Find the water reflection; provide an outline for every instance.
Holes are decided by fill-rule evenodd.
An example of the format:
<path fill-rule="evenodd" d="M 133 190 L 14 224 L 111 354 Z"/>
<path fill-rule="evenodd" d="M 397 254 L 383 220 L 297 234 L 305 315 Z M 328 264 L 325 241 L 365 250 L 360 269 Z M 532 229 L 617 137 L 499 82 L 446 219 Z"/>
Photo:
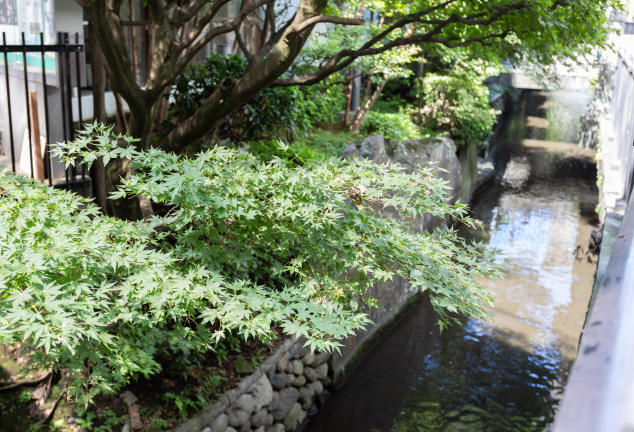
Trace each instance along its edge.
<path fill-rule="evenodd" d="M 462 228 L 463 235 L 501 250 L 517 267 L 507 266 L 504 280 L 487 283 L 495 299 L 491 312 L 496 316 L 490 323 L 464 318 L 464 328 L 454 327 L 439 334 L 427 300 L 415 308 L 349 377 L 345 385 L 308 424 L 307 431 L 362 431 L 366 432 L 437 431 L 541 431 L 549 429 L 572 361 L 575 355 L 593 281 L 595 265 L 574 259 L 573 252 L 577 245 L 587 245 L 592 227 L 597 223 L 595 209 L 597 203 L 596 170 L 593 151 L 577 149 L 578 121 L 590 94 L 569 92 L 553 93 L 529 92 L 523 100 L 519 111 L 514 113 L 492 153 L 497 172 L 494 184 L 477 197 L 473 205 L 475 216 L 483 222 L 484 230 L 475 231 Z"/>
<path fill-rule="evenodd" d="M 517 336 L 506 334 L 498 329 L 470 320 L 463 332 L 454 331 L 443 337 L 438 350 L 428 355 L 425 367 L 418 378 L 419 384 L 405 398 L 402 411 L 395 419 L 392 431 L 544 431 L 554 418 L 554 409 L 561 388 L 560 381 L 561 357 L 556 355 L 556 349 L 551 351 L 554 355 L 546 357 L 539 355 L 530 356 L 521 348 L 505 343 L 508 339 Z"/>
<path fill-rule="evenodd" d="M 572 254 L 577 244 L 586 245 L 591 228 L 597 222 L 594 211 L 597 197 L 593 153 L 578 149 L 575 143 L 579 116 L 587 95 L 576 93 L 534 93 L 527 94 L 520 112 L 516 113 L 499 142 L 494 156 L 498 174 L 497 183 L 474 201 L 474 213 L 484 224 L 484 231 L 462 230 L 466 237 L 482 240 L 490 247 L 498 249 L 518 267 L 508 267 L 504 280 L 486 283 L 496 301 L 490 311 L 496 316 L 491 323 L 468 319 L 463 329 L 453 329 L 443 336 L 435 351 L 429 354 L 413 388 L 404 399 L 403 408 L 395 417 L 391 431 L 542 431 L 550 428 L 576 348 L 590 294 L 595 266 L 587 261 L 578 262 Z"/>

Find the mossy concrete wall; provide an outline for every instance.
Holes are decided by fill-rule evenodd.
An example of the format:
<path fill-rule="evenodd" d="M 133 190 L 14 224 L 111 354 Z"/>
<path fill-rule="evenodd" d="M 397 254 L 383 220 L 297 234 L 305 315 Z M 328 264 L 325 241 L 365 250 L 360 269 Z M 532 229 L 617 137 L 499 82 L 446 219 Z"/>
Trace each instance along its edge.
<path fill-rule="evenodd" d="M 471 143 L 458 148 L 458 157 L 461 169 L 461 184 L 458 192 L 459 202 L 463 204 L 468 204 L 470 201 L 477 187 L 478 179 L 477 154 L 477 147 L 475 142 Z"/>

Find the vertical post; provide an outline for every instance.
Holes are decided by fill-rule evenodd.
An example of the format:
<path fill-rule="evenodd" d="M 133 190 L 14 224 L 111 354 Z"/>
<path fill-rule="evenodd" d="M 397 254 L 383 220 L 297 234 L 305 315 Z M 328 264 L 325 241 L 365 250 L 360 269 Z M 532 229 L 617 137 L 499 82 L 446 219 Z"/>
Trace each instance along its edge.
<path fill-rule="evenodd" d="M 79 61 L 80 52 L 78 47 L 75 54 L 76 66 L 77 85 L 78 101 L 78 129 L 81 130 L 82 128 L 82 112 L 81 89 L 80 59 Z M 82 179 L 85 179 L 86 169 L 85 164 L 82 164 Z M 79 36 L 77 31 L 75 37 L 75 41 L 76 45 L 79 45 Z"/>
<path fill-rule="evenodd" d="M 27 113 L 31 112 L 30 111 L 29 91 L 28 86 L 27 64 L 26 49 L 23 53 L 23 62 L 24 80 L 26 100 Z M 27 121 L 29 137 L 29 147 L 30 155 L 29 159 L 32 178 L 35 178 L 35 174 L 33 162 L 33 135 L 31 127 L 31 122 Z M 22 39 L 22 45 L 25 46 L 25 36 L 24 32 L 21 33 Z"/>
<path fill-rule="evenodd" d="M 46 137 L 45 148 L 45 155 L 44 157 L 46 174 L 45 174 L 49 181 L 49 186 L 52 186 L 52 180 L 53 176 L 52 167 L 52 163 L 50 157 L 50 139 L 49 122 L 48 103 L 47 84 L 46 80 L 45 59 L 44 37 L 43 33 L 40 33 L 40 40 L 42 48 L 42 75 L 44 95 L 44 102 L 45 124 Z"/>
<path fill-rule="evenodd" d="M 59 56 L 60 61 L 59 64 L 59 80 L 62 111 L 63 141 L 66 142 L 68 141 L 67 129 L 66 108 L 64 78 L 65 76 L 64 71 L 66 71 L 65 64 L 65 53 L 62 49 Z M 63 33 L 58 32 L 58 45 L 63 45 Z M 65 170 L 65 179 L 67 183 L 69 180 L 68 167 Z"/>
<path fill-rule="evenodd" d="M 30 108 L 29 119 L 31 126 L 31 130 L 33 134 L 33 149 L 32 158 L 35 160 L 33 164 L 35 169 L 34 178 L 43 182 L 45 181 L 45 173 L 44 162 L 42 152 L 40 136 L 39 117 L 37 96 L 37 92 L 30 92 L 28 95 L 30 102 Z"/>
<path fill-rule="evenodd" d="M 65 32 L 64 35 L 65 52 L 66 84 L 67 97 L 68 107 L 68 115 L 69 137 L 70 141 L 74 140 L 74 125 L 72 107 L 72 95 L 71 72 L 70 52 L 68 47 L 69 41 L 69 33 Z M 76 172 L 76 167 L 71 164 L 71 172 L 72 180 L 75 180 Z"/>
<path fill-rule="evenodd" d="M 353 79 L 353 70 L 351 67 L 349 74 L 349 80 L 347 96 L 347 101 L 344 118 L 344 127 L 348 127 L 350 123 L 350 112 L 352 95 Z"/>
<path fill-rule="evenodd" d="M 11 152 L 12 168 L 13 172 L 16 172 L 15 159 L 15 153 L 13 132 L 12 123 L 12 114 L 11 109 L 10 90 L 9 73 L 8 64 L 8 56 L 6 50 L 4 53 L 4 64 L 5 68 L 6 88 L 7 94 L 8 112 L 9 126 L 10 140 Z M 6 45 L 6 35 L 3 31 L 3 45 L 7 46 Z"/>
<path fill-rule="evenodd" d="M 361 70 L 354 68 L 353 70 L 352 91 L 351 102 L 351 106 L 350 111 L 355 113 L 359 110 L 360 106 L 360 100 L 361 78 Z"/>

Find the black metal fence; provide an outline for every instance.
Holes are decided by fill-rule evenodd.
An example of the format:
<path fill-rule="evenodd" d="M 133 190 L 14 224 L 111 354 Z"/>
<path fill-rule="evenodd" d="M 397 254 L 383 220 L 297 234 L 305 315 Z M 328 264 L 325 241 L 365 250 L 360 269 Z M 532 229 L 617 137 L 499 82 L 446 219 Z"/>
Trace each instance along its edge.
<path fill-rule="evenodd" d="M 64 178 L 53 183 L 53 166 L 50 154 L 51 135 L 50 126 L 49 100 L 45 62 L 46 53 L 58 53 L 56 64 L 57 70 L 57 82 L 60 92 L 63 141 L 74 140 L 74 125 L 72 101 L 71 69 L 74 63 L 76 70 L 76 80 L 78 111 L 78 126 L 82 124 L 80 53 L 84 51 L 84 46 L 79 44 L 79 34 L 75 33 L 75 44 L 70 44 L 69 33 L 57 33 L 57 44 L 51 45 L 44 45 L 44 35 L 40 32 L 40 45 L 26 45 L 24 32 L 21 36 L 22 45 L 6 45 L 6 35 L 3 31 L 0 51 L 4 57 L 4 68 L 7 100 L 8 122 L 12 170 L 16 173 L 16 149 L 13 126 L 14 115 L 25 116 L 29 134 L 30 168 L 30 175 L 35 179 L 34 158 L 34 140 L 41 138 L 33 135 L 31 120 L 31 103 L 29 99 L 29 81 L 27 69 L 27 53 L 41 53 L 41 75 L 43 91 L 44 111 L 44 120 L 46 135 L 46 141 L 44 155 L 44 176 L 49 185 L 67 189 L 74 189 L 74 183 L 86 183 L 86 168 L 82 166 L 81 179 L 77 179 L 78 173 L 74 167 L 70 167 L 64 171 Z M 8 57 L 9 53 L 21 53 L 24 82 L 24 89 L 26 100 L 26 112 L 13 112 L 11 102 L 10 67 Z"/>

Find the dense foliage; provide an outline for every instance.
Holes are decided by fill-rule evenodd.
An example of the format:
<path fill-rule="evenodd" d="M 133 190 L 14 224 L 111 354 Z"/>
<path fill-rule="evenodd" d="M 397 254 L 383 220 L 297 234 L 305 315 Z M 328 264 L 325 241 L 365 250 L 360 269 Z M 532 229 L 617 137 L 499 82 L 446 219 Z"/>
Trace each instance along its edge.
<path fill-rule="evenodd" d="M 366 292 L 374 283 L 402 276 L 419 289 L 428 292 L 444 326 L 454 312 L 486 318 L 482 302 L 492 300 L 475 276 L 494 277 L 501 274 L 492 253 L 463 242 L 451 228 L 423 234 L 411 233 L 396 217 L 385 217 L 380 209 L 389 207 L 402 217 L 415 217 L 424 213 L 441 216 L 449 214 L 472 225 L 464 206 L 451 206 L 445 202 L 446 185 L 426 166 L 415 174 L 405 174 L 396 166 L 376 165 L 368 161 L 343 162 L 337 159 L 315 159 L 292 169 L 285 160 L 277 158 L 266 164 L 250 155 L 219 146 L 190 158 L 152 149 L 143 152 L 119 146 L 109 130 L 93 124 L 63 150 L 70 160 L 80 157 L 89 164 L 102 155 L 106 164 L 113 158 L 131 158 L 136 173 L 123 182 L 115 196 L 126 197 L 142 194 L 171 208 L 168 215 L 134 223 L 102 216 L 92 204 L 77 196 L 7 172 L 0 173 L 0 343 L 22 342 L 33 349 L 31 359 L 35 368 L 67 368 L 73 375 L 70 393 L 81 403 L 87 403 L 100 390 L 113 391 L 133 377 L 159 372 L 156 355 L 165 350 L 184 353 L 208 351 L 229 332 L 263 340 L 272 337 L 271 324 L 278 324 L 287 334 L 307 335 L 310 348 L 333 350 L 339 346 L 338 340 L 369 323 L 361 305 L 377 305 Z M 87 150 L 91 142 L 96 151 Z"/>
<path fill-rule="evenodd" d="M 361 132 L 367 135 L 382 134 L 387 138 L 399 141 L 424 137 L 424 135 L 420 132 L 418 127 L 413 121 L 410 114 L 404 111 L 396 113 L 387 113 L 375 111 L 370 111 L 366 116 L 361 127 Z"/>
<path fill-rule="evenodd" d="M 483 84 L 485 79 L 499 72 L 499 68 L 493 67 L 483 61 L 462 58 L 457 61 L 444 73 L 430 73 L 426 75 L 423 81 L 424 100 L 425 104 L 421 111 L 421 127 L 440 132 L 449 132 L 453 140 L 460 146 L 472 142 L 482 142 L 490 136 L 492 128 L 495 123 L 498 112 L 490 107 L 489 100 L 489 89 Z"/>
<path fill-rule="evenodd" d="M 219 125 L 216 135 L 221 139 L 228 139 L 235 142 L 283 136 L 288 132 L 304 131 L 312 126 L 310 117 L 317 106 L 296 87 L 278 87 L 265 89 L 256 95 Z M 191 65 L 176 80 L 171 94 L 175 101 L 170 104 L 168 119 L 163 122 L 164 133 L 168 133 L 193 114 L 209 96 L 215 92 L 224 78 L 239 78 L 243 76 L 248 66 L 247 61 L 236 55 L 225 56 L 214 54 L 199 65 Z"/>

